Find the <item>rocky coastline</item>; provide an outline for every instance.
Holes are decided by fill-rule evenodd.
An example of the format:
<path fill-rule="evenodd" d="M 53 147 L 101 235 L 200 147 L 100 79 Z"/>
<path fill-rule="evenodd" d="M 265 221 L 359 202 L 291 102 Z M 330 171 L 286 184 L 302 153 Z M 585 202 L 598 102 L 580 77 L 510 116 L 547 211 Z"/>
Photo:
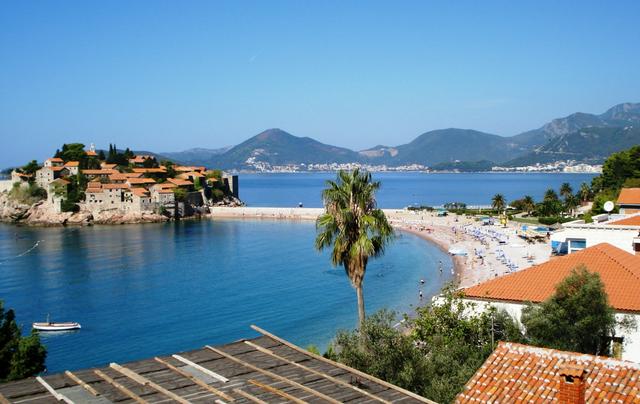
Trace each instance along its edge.
<path fill-rule="evenodd" d="M 152 212 L 133 212 L 125 213 L 115 210 L 106 210 L 95 212 L 88 211 L 83 203 L 78 204 L 81 209 L 77 212 L 56 212 L 54 208 L 44 200 L 31 204 L 23 203 L 13 200 L 7 192 L 0 192 L 0 222 L 31 226 L 40 226 L 44 227 L 55 226 L 68 226 L 112 225 L 125 224 L 158 223 L 175 220 L 175 218 Z M 243 206 L 242 202 L 236 198 L 226 197 L 221 201 L 217 202 L 214 206 Z M 193 209 L 194 213 L 183 218 L 197 217 L 209 213 L 209 208 L 204 206 Z"/>

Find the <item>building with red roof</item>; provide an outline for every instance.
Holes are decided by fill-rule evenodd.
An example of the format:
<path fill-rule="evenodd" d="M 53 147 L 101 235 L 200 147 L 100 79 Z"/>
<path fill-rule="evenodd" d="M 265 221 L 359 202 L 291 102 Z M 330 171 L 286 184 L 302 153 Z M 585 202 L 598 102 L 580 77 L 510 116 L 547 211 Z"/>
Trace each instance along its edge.
<path fill-rule="evenodd" d="M 620 211 L 620 213 L 627 214 L 640 213 L 640 188 L 622 188 L 617 201 Z"/>
<path fill-rule="evenodd" d="M 484 282 L 474 286 L 464 289 L 465 299 L 478 303 L 480 309 L 485 308 L 488 304 L 505 310 L 515 318 L 520 320 L 522 308 L 528 303 L 539 303 L 548 299 L 555 293 L 555 287 L 577 267 L 584 266 L 590 272 L 598 273 L 604 285 L 610 304 L 616 312 L 616 316 L 620 318 L 626 315 L 633 316 L 640 325 L 640 262 L 640 256 L 633 255 L 609 244 L 603 243 L 565 256 L 554 258 L 542 264 Z M 622 340 L 622 358 L 640 362 L 640 331 L 619 330 Z"/>
<path fill-rule="evenodd" d="M 500 342 L 494 351 L 468 382 L 456 399 L 456 403 L 507 403 L 524 402 L 538 404 L 555 402 L 560 403 L 640 403 L 640 364 L 611 358 L 530 346 L 514 343 Z"/>

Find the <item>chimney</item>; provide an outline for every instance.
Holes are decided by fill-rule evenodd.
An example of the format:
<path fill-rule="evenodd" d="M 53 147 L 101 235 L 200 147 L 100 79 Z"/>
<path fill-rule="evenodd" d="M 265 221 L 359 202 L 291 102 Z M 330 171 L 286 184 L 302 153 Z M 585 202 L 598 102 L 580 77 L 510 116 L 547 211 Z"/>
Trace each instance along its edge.
<path fill-rule="evenodd" d="M 559 395 L 558 400 L 559 404 L 585 404 L 585 399 L 586 381 L 585 379 L 586 371 L 584 367 L 577 365 L 566 365 L 559 370 Z"/>

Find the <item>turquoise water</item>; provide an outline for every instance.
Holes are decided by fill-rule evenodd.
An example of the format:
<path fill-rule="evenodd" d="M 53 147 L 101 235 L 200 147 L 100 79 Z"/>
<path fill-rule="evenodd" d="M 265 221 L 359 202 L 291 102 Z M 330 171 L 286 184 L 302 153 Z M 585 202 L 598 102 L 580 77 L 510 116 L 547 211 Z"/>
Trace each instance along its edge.
<path fill-rule="evenodd" d="M 330 268 L 327 253 L 320 254 L 313 250 L 314 224 L 307 222 L 259 221 L 205 221 L 196 222 L 79 228 L 30 228 L 0 225 L 0 297 L 7 307 L 14 308 L 24 330 L 31 322 L 44 320 L 49 312 L 53 321 L 79 321 L 83 327 L 81 331 L 42 337 L 50 352 L 47 362 L 49 372 L 103 365 L 111 361 L 121 362 L 201 347 L 206 344 L 220 344 L 255 335 L 248 325 L 255 324 L 303 346 L 314 343 L 323 349 L 337 329 L 354 327 L 356 320 L 356 297 L 343 270 Z M 424 297 L 434 294 L 448 278 L 448 270 L 442 276 L 437 269 L 437 261 L 451 262 L 447 256 L 432 245 L 412 235 L 401 233 L 384 257 L 369 263 L 364 289 L 368 312 L 385 307 L 405 312 L 418 302 L 419 279 L 425 278 Z"/>
<path fill-rule="evenodd" d="M 576 192 L 582 182 L 590 183 L 594 174 L 538 173 L 399 173 L 374 173 L 374 179 L 381 181 L 383 185 L 377 196 L 379 206 L 386 208 L 401 208 L 414 204 L 436 206 L 451 202 L 463 202 L 469 205 L 490 205 L 493 194 L 502 193 L 508 201 L 520 198 L 525 195 L 531 195 L 537 200 L 541 200 L 546 190 L 551 187 L 558 191 L 561 184 L 568 181 Z M 240 174 L 240 198 L 250 206 L 294 207 L 301 202 L 307 207 L 321 207 L 321 192 L 327 179 L 335 179 L 335 173 L 288 173 L 284 174 Z"/>

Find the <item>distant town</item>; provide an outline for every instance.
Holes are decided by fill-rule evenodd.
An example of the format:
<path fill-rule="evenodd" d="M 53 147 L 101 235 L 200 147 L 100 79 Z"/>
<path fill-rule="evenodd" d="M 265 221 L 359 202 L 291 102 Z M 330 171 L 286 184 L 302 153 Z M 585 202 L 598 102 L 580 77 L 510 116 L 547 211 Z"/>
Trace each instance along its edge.
<path fill-rule="evenodd" d="M 466 170 L 453 168 L 449 169 L 435 169 L 431 167 L 419 164 L 412 164 L 396 166 L 384 165 L 373 165 L 355 162 L 348 163 L 298 164 L 275 165 L 265 162 L 254 160 L 246 163 L 251 169 L 243 170 L 244 172 L 251 171 L 267 173 L 323 172 L 330 172 L 342 170 L 352 170 L 356 168 L 362 169 L 371 172 L 430 172 L 434 173 L 441 172 L 529 172 L 568 173 L 602 173 L 602 165 L 598 164 L 591 164 L 579 163 L 573 160 L 563 161 L 557 161 L 552 163 L 513 167 L 494 166 L 487 170 Z M 454 164 L 462 162 L 455 161 Z"/>

